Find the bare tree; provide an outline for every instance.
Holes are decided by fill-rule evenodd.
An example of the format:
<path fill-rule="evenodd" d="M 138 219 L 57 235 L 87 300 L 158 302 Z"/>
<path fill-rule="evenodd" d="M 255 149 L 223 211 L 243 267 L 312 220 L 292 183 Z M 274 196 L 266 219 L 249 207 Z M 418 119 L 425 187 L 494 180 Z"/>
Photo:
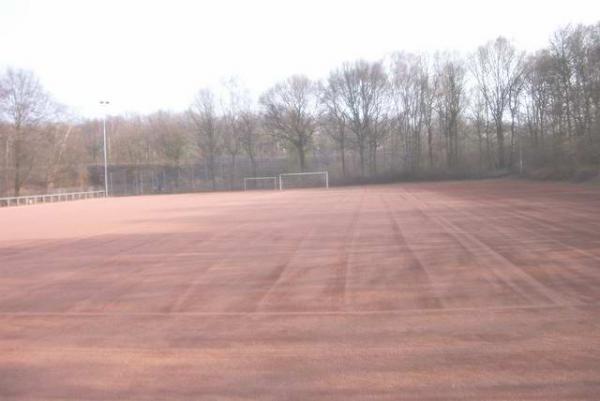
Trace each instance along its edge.
<path fill-rule="evenodd" d="M 471 90 L 471 101 L 469 110 L 470 110 L 469 118 L 474 131 L 477 137 L 478 161 L 478 169 L 480 173 L 484 170 L 484 163 L 485 165 L 485 169 L 489 168 L 489 162 L 491 151 L 489 148 L 489 140 L 488 136 L 489 132 L 489 120 L 487 107 L 485 101 L 482 96 L 480 91 L 475 88 Z M 483 160 L 487 160 L 486 164 Z M 484 153 L 484 146 L 486 151 Z"/>
<path fill-rule="evenodd" d="M 439 82 L 439 87 L 437 99 L 437 107 L 440 123 L 446 142 L 447 164 L 449 168 L 453 168 L 457 166 L 459 159 L 459 121 L 464 109 L 466 100 L 465 87 L 465 69 L 461 60 L 446 54 L 441 60 L 438 60 L 437 71 Z"/>
<path fill-rule="evenodd" d="M 242 150 L 242 139 L 241 135 L 239 115 L 233 114 L 229 112 L 223 116 L 222 123 L 222 142 L 224 151 L 229 157 L 230 162 L 229 167 L 229 186 L 231 190 L 235 187 L 236 175 L 236 165 L 237 159 Z"/>
<path fill-rule="evenodd" d="M 221 148 L 221 142 L 218 127 L 219 123 L 216 108 L 214 93 L 208 89 L 201 89 L 198 93 L 192 105 L 189 110 L 189 115 L 194 127 L 197 144 L 206 160 L 209 179 L 211 181 L 213 190 L 217 189 L 216 176 L 216 159 Z"/>
<path fill-rule="evenodd" d="M 321 126 L 323 131 L 338 147 L 340 156 L 342 175 L 346 178 L 346 150 L 348 145 L 347 130 L 347 115 L 342 111 L 343 107 L 343 100 L 339 85 L 336 85 L 335 80 L 331 79 L 321 88 L 321 102 L 323 109 L 321 121 Z"/>
<path fill-rule="evenodd" d="M 572 165 L 580 163 L 593 163 L 599 160 L 600 145 L 598 129 L 600 102 L 600 80 L 598 72 L 600 68 L 600 23 L 592 26 L 568 26 L 557 31 L 551 39 L 549 51 L 552 58 L 552 76 L 551 83 L 553 102 L 552 113 L 554 137 L 554 147 L 555 159 L 561 153 L 565 153 Z"/>
<path fill-rule="evenodd" d="M 238 157 L 242 151 L 243 145 L 242 143 L 243 139 L 242 123 L 241 116 L 243 111 L 248 109 L 250 101 L 246 90 L 242 88 L 239 82 L 236 78 L 231 78 L 225 82 L 225 92 L 221 101 L 221 107 L 223 112 L 222 121 L 223 129 L 222 133 L 223 147 L 230 159 L 230 189 L 235 188 L 236 176 L 236 162 Z"/>
<path fill-rule="evenodd" d="M 496 129 L 496 137 L 498 144 L 498 165 L 501 169 L 506 167 L 505 150 L 504 116 L 510 101 L 511 91 L 514 86 L 514 82 L 522 76 L 524 65 L 524 53 L 520 53 L 507 39 L 500 37 L 494 41 L 490 42 L 478 49 L 473 58 L 471 65 L 471 69 L 491 115 L 494 121 Z"/>
<path fill-rule="evenodd" d="M 298 161 L 301 170 L 306 168 L 309 151 L 313 161 L 330 166 L 331 178 L 377 175 L 381 156 L 388 174 L 424 174 L 465 171 L 491 172 L 495 168 L 515 167 L 517 148 L 525 171 L 563 177 L 600 166 L 600 24 L 562 27 L 550 39 L 549 46 L 525 58 L 503 37 L 481 46 L 466 65 L 463 59 L 443 53 L 431 58 L 423 54 L 396 54 L 387 63 L 358 60 L 336 67 L 319 86 L 302 76 L 294 76 L 274 86 L 255 104 L 235 79 L 226 81 L 217 96 L 208 89 L 200 91 L 187 112 L 112 116 L 108 119 L 111 174 L 121 193 L 144 193 L 144 187 L 157 192 L 192 190 L 196 188 L 198 164 L 191 161 L 196 156 L 205 164 L 205 179 L 214 190 L 226 184 L 231 189 L 242 174 L 275 173 L 287 151 Z M 77 121 L 55 104 L 31 72 L 10 69 L 0 74 L 0 180 L 3 194 L 52 189 L 58 187 L 99 185 L 103 145 L 100 120 Z M 465 77 L 465 65 L 472 71 L 473 77 Z"/>
<path fill-rule="evenodd" d="M 525 77 L 525 111 L 528 130 L 534 147 L 544 146 L 544 140 L 547 118 L 547 113 L 551 98 L 550 74 L 552 67 L 552 59 L 550 55 L 547 51 L 542 51 L 530 57 L 527 62 L 527 69 Z"/>
<path fill-rule="evenodd" d="M 2 141 L 2 146 L 0 150 L 0 158 L 2 161 L 2 172 L 1 176 L 2 182 L 0 182 L 1 188 L 0 194 L 8 193 L 10 186 L 11 188 L 9 169 L 10 171 L 11 159 L 10 161 L 11 152 L 10 133 L 10 129 L 8 125 L 1 121 L 0 122 L 0 137 Z M 2 96 L 1 92 L 0 96 Z"/>
<path fill-rule="evenodd" d="M 425 71 L 424 71 L 422 84 L 423 86 L 423 101 L 422 105 L 423 123 L 427 131 L 427 146 L 428 164 L 430 169 L 434 169 L 434 153 L 433 144 L 434 124 L 434 120 L 433 116 L 439 88 L 439 76 L 431 71 L 429 71 L 429 67 L 426 63 L 424 66 Z"/>
<path fill-rule="evenodd" d="M 293 76 L 269 89 L 261 98 L 260 102 L 264 108 L 264 116 L 265 124 L 272 134 L 285 143 L 291 145 L 296 152 L 298 157 L 300 170 L 304 172 L 306 165 L 306 153 L 311 145 L 313 136 L 315 132 L 318 107 L 318 95 L 316 85 L 306 77 L 297 75 Z"/>
<path fill-rule="evenodd" d="M 8 68 L 0 80 L 1 93 L 0 100 L 0 112 L 8 127 L 7 149 L 12 153 L 13 167 L 13 191 L 15 196 L 19 195 L 21 188 L 28 178 L 34 166 L 35 157 L 32 151 L 35 147 L 31 142 L 33 134 L 38 130 L 43 122 L 51 118 L 57 107 L 48 94 L 43 88 L 39 81 L 31 71 L 23 70 L 16 70 Z"/>
<path fill-rule="evenodd" d="M 517 139 L 517 119 L 518 119 L 521 107 L 522 93 L 525 81 L 524 80 L 524 75 L 525 69 L 523 68 L 518 76 L 515 77 L 510 86 L 508 106 L 510 117 L 510 153 L 509 164 L 514 166 L 515 154 L 515 146 L 517 146 L 516 142 L 518 139 L 519 157 L 519 169 L 522 170 L 523 166 L 521 153 L 522 149 L 522 145 L 521 134 Z"/>
<path fill-rule="evenodd" d="M 257 176 L 257 156 L 261 140 L 261 134 L 259 130 L 259 117 L 250 111 L 244 111 L 240 114 L 239 121 L 239 127 L 241 134 L 241 142 L 242 148 L 250 161 L 252 172 L 252 176 Z"/>
<path fill-rule="evenodd" d="M 337 96 L 337 106 L 339 116 L 343 116 L 345 122 L 355 138 L 360 160 L 361 175 L 364 175 L 368 156 L 371 162 L 371 172 L 376 169 L 375 153 L 382 135 L 381 123 L 387 116 L 386 112 L 388 91 L 389 86 L 385 71 L 381 62 L 371 63 L 362 60 L 352 63 L 347 63 L 330 74 L 328 81 L 328 90 Z"/>
<path fill-rule="evenodd" d="M 422 143 L 422 136 L 429 110 L 425 107 L 428 103 L 429 78 L 422 57 L 404 53 L 399 53 L 394 56 L 392 68 L 392 79 L 394 94 L 396 135 L 400 137 L 404 146 L 402 156 L 410 171 L 414 173 L 420 169 L 423 148 Z"/>
<path fill-rule="evenodd" d="M 148 120 L 151 128 L 154 133 L 157 147 L 163 159 L 171 166 L 175 169 L 175 187 L 178 188 L 181 178 L 181 169 L 182 163 L 185 159 L 189 150 L 189 145 L 188 136 L 182 121 L 174 116 L 166 112 L 158 112 L 150 116 Z"/>
<path fill-rule="evenodd" d="M 348 144 L 348 130 L 344 115 L 336 117 L 330 113 L 325 113 L 320 120 L 320 128 L 325 135 L 334 142 L 338 150 L 341 166 L 342 176 L 346 177 L 347 173 L 346 162 L 346 151 Z"/>
<path fill-rule="evenodd" d="M 64 163 L 68 156 L 68 151 L 73 151 L 73 148 L 69 146 L 74 128 L 73 124 L 68 122 L 64 123 L 58 123 L 48 124 L 42 128 L 39 140 L 43 148 L 43 152 L 39 152 L 37 158 L 38 162 L 42 164 L 44 188 L 44 192 L 48 192 L 50 187 L 58 182 L 61 171 L 66 167 Z"/>

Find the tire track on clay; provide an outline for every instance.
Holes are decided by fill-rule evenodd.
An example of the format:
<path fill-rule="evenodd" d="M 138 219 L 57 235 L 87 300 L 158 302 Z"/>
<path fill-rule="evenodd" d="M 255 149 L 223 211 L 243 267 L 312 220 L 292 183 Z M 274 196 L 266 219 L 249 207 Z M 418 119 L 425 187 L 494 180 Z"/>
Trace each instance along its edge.
<path fill-rule="evenodd" d="M 273 282 L 269 287 L 258 299 L 255 303 L 254 311 L 257 312 L 264 310 L 267 305 L 268 299 L 272 297 L 278 287 L 279 288 L 285 281 L 293 282 L 295 278 L 296 278 L 302 274 L 303 268 L 297 269 L 296 274 L 288 272 L 292 263 L 296 257 L 299 251 L 309 238 L 312 238 L 318 229 L 322 228 L 323 224 L 313 224 L 309 230 L 307 230 L 301 240 L 296 243 L 296 245 L 285 261 L 278 266 L 272 275 L 274 277 Z M 333 208 L 329 209 L 331 212 L 338 209 L 351 194 L 347 194 L 340 200 L 335 202 Z M 306 210 L 307 207 L 302 210 Z"/>
<path fill-rule="evenodd" d="M 433 220 L 431 216 L 418 208 L 414 207 L 411 209 L 423 219 L 420 225 L 428 225 L 440 227 L 441 238 L 445 241 L 441 252 L 449 252 L 443 248 L 453 248 L 450 252 L 453 258 L 454 262 L 463 267 L 468 266 L 475 270 L 480 269 L 478 277 L 496 290 L 501 291 L 507 287 L 502 281 L 499 281 L 497 276 L 492 271 L 491 275 L 486 273 L 490 273 L 486 270 L 481 270 L 481 265 L 473 251 L 460 242 L 458 242 L 454 233 Z M 449 292 L 449 296 L 453 298 L 455 294 L 451 293 L 457 289 L 462 290 L 465 283 L 464 279 L 460 279 L 457 283 L 457 276 L 465 273 L 460 269 L 456 272 L 451 271 L 442 263 L 442 270 L 441 274 L 452 274 L 452 282 L 446 281 L 442 286 L 444 293 Z M 399 192 L 397 195 L 401 198 L 403 202 L 410 205 L 415 201 L 405 193 Z M 488 298 L 487 294 L 481 294 L 484 300 Z M 446 305 L 446 309 L 450 309 L 455 306 Z M 469 281 L 469 277 L 464 278 Z M 430 257 L 433 255 L 426 255 Z"/>
<path fill-rule="evenodd" d="M 170 317 L 174 316 L 191 317 L 246 317 L 269 316 L 349 316 L 392 315 L 433 314 L 448 314 L 466 312 L 488 312 L 503 311 L 569 309 L 573 308 L 586 310 L 600 308 L 600 303 L 573 303 L 569 304 L 508 305 L 492 306 L 461 307 L 427 308 L 376 309 L 360 310 L 318 310 L 294 311 L 200 311 L 169 313 L 165 312 L 108 312 L 104 311 L 60 312 L 0 312 L 0 319 L 16 319 L 26 317 L 50 317 L 54 318 L 105 317 L 109 318 L 134 317 Z"/>
<path fill-rule="evenodd" d="M 244 253 L 247 250 L 243 247 L 237 247 L 233 252 L 226 254 L 228 255 L 224 258 L 215 259 L 212 263 L 210 263 L 192 279 L 185 289 L 181 292 L 167 309 L 167 313 L 174 313 L 181 312 L 185 307 L 189 300 L 193 295 L 201 284 L 204 278 L 212 271 L 225 263 L 229 260 Z M 254 223 L 246 223 L 233 227 L 225 233 L 220 234 L 220 238 L 227 241 L 227 237 L 231 232 L 239 230 L 242 226 L 247 226 Z M 267 235 L 265 234 L 253 236 L 253 240 L 246 244 L 248 247 L 261 240 Z"/>
<path fill-rule="evenodd" d="M 277 287 L 279 287 L 286 277 L 285 272 L 286 272 L 297 255 L 298 251 L 310 236 L 314 235 L 317 228 L 318 227 L 314 226 L 304 234 L 301 240 L 296 243 L 285 262 L 277 266 L 271 275 L 274 277 L 273 283 L 269 287 L 260 297 L 256 303 L 255 311 L 260 311 L 265 305 L 268 299 L 274 292 Z M 289 279 L 292 277 L 287 277 Z"/>
<path fill-rule="evenodd" d="M 421 301 L 425 304 L 425 309 L 444 309 L 444 305 L 442 299 L 436 292 L 433 284 L 433 280 L 431 275 L 414 250 L 409 244 L 403 231 L 397 220 L 395 215 L 387 200 L 380 194 L 380 199 L 384 206 L 390 222 L 396 243 L 402 254 L 406 255 L 408 260 L 408 270 L 413 273 L 415 279 L 418 283 L 423 285 L 425 294 Z"/>
<path fill-rule="evenodd" d="M 514 210 L 508 207 L 507 207 L 502 211 L 526 223 L 522 228 L 524 230 L 528 232 L 533 233 L 538 237 L 542 237 L 549 241 L 595 261 L 600 262 L 600 256 L 594 254 L 582 249 L 566 243 L 548 235 L 549 234 L 543 234 L 545 230 L 535 230 L 527 228 L 527 224 L 535 225 L 548 229 L 554 229 L 558 227 L 568 232 L 578 232 L 589 236 L 591 234 L 598 236 L 598 232 L 596 231 L 592 233 L 591 231 L 578 229 L 576 227 L 566 226 L 565 224 L 545 219 Z"/>
<path fill-rule="evenodd" d="M 501 210 L 507 215 L 514 217 L 515 220 L 523 222 L 525 225 L 514 226 L 516 231 L 522 233 L 524 232 L 529 234 L 530 238 L 534 238 L 557 245 L 556 251 L 561 248 L 568 249 L 584 257 L 589 260 L 600 261 L 600 258 L 585 251 L 562 242 L 551 237 L 542 230 L 537 230 L 527 227 L 531 223 L 539 227 L 548 226 L 548 224 L 540 224 L 525 218 L 523 213 L 515 213 L 508 208 Z M 566 283 L 569 283 L 571 288 L 587 289 L 589 294 L 595 293 L 598 286 L 598 278 L 595 276 L 586 275 L 578 268 L 569 263 L 565 263 L 561 269 L 552 274 L 552 278 L 560 278 L 564 279 Z M 497 226 L 490 225 L 481 215 L 471 211 L 461 211 L 462 213 L 480 221 L 491 227 L 504 237 L 511 240 L 515 237 L 511 233 Z M 513 255 L 509 255 L 505 258 L 512 259 Z M 574 294 L 580 293 L 582 291 L 575 291 Z"/>
<path fill-rule="evenodd" d="M 83 253 L 88 250 L 97 248 L 100 249 L 104 246 L 118 241 L 122 238 L 116 234 L 117 230 L 108 231 L 104 233 L 76 239 L 72 240 L 54 240 L 45 246 L 33 246 L 27 249 L 17 253 L 10 254 L 7 259 L 2 260 L 5 264 L 1 267 L 9 269 L 13 264 L 18 263 L 24 259 L 31 263 L 31 258 L 40 258 L 41 260 L 56 259 L 56 254 L 69 254 L 69 250 L 75 245 L 81 243 L 85 244 L 85 242 L 98 238 L 87 246 L 76 246 L 77 252 Z M 39 267 L 34 263 L 27 268 L 20 268 L 19 271 L 21 273 L 34 271 Z M 110 238 L 102 240 L 105 236 L 111 236 Z M 112 237 L 113 234 L 119 237 Z"/>
<path fill-rule="evenodd" d="M 555 224 L 561 227 L 567 227 L 572 231 L 580 231 L 589 235 L 597 233 L 600 226 L 600 221 L 596 212 L 600 202 L 596 206 L 592 204 L 583 204 L 584 200 L 576 201 L 565 199 L 546 199 L 541 202 L 530 202 L 526 199 L 521 198 L 513 199 L 505 199 L 505 204 L 514 206 L 519 209 L 524 204 L 516 202 L 519 200 L 525 202 L 527 206 L 531 206 L 533 210 L 544 211 L 541 215 L 534 216 L 528 215 L 539 221 Z M 553 222 L 544 217 L 549 215 L 554 215 L 556 211 L 560 211 L 560 215 L 567 217 L 567 221 L 577 221 L 577 219 L 584 220 L 590 225 L 594 227 L 591 231 L 583 227 L 575 226 L 558 222 Z M 485 198 L 494 201 L 488 194 Z M 514 210 L 514 208 L 506 207 L 509 209 Z"/>
<path fill-rule="evenodd" d="M 200 240 L 194 237 L 174 247 L 169 247 L 174 251 L 160 255 L 164 258 L 171 258 L 176 249 L 180 251 L 174 256 L 199 256 L 206 255 L 206 252 L 181 252 L 188 249 L 191 244 L 195 248 L 208 246 L 213 242 L 227 236 L 233 232 L 236 232 L 243 228 L 254 224 L 251 220 L 247 222 L 232 226 L 223 232 L 215 232 L 207 238 Z M 141 285 L 152 278 L 146 277 L 140 281 L 136 280 L 122 286 L 117 290 L 109 288 L 97 296 L 99 297 L 108 293 L 113 292 L 117 295 L 103 306 L 101 310 L 105 310 L 118 303 L 120 299 L 129 294 L 131 290 Z M 154 270 L 172 264 L 172 260 L 164 260 L 158 264 L 150 267 Z M 133 273 L 136 274 L 148 270 L 148 266 L 143 265 Z M 267 195 L 255 196 L 254 199 L 272 198 L 272 194 Z M 186 237 L 197 233 L 191 232 L 187 232 L 179 235 Z M 206 271 L 211 270 L 215 261 L 207 266 Z M 124 277 L 131 276 L 131 274 L 123 274 Z M 260 236 L 252 236 L 258 240 Z"/>
<path fill-rule="evenodd" d="M 488 270 L 518 295 L 532 304 L 539 304 L 539 298 L 534 296 L 527 288 L 522 288 L 518 282 L 525 283 L 529 290 L 533 289 L 536 293 L 541 295 L 545 298 L 546 302 L 550 302 L 556 305 L 567 305 L 571 303 L 559 293 L 540 282 L 486 243 L 475 236 L 457 226 L 446 218 L 426 213 L 418 203 L 421 202 L 430 206 L 430 203 L 425 200 L 418 199 L 415 195 L 408 191 L 404 192 L 414 201 L 415 209 L 443 228 L 447 232 L 469 253 L 475 254 L 475 250 L 483 253 L 493 263 L 487 264 Z M 446 210 L 452 210 L 457 211 L 465 215 L 465 212 L 446 203 Z M 498 268 L 494 267 L 496 264 L 505 268 Z"/>
<path fill-rule="evenodd" d="M 136 249 L 158 243 L 164 241 L 166 234 L 156 234 L 151 240 L 147 240 L 143 235 L 131 245 L 123 247 L 109 257 L 101 260 L 98 263 L 89 265 L 78 263 L 71 272 L 63 275 L 59 278 L 51 281 L 46 281 L 42 284 L 36 285 L 27 289 L 25 293 L 19 294 L 19 298 L 28 297 L 36 292 L 56 286 L 67 283 L 78 277 L 86 278 L 90 276 L 90 271 L 103 269 L 107 267 L 118 266 L 122 264 L 121 258 Z M 76 305 L 71 306 L 67 311 L 72 310 L 76 311 L 86 307 L 95 299 L 111 292 L 119 292 L 119 288 L 107 287 L 99 290 L 84 300 L 78 301 Z M 135 269 L 123 269 L 119 272 L 115 272 L 111 276 L 119 279 L 137 274 L 147 269 L 147 266 L 142 265 Z M 120 240 L 118 238 L 96 244 L 89 248 L 98 247 Z M 209 242 L 222 233 L 217 232 L 200 243 Z M 9 302 L 16 295 L 10 295 L 1 299 L 2 303 Z M 140 284 L 137 282 L 132 284 L 128 283 L 123 286 L 128 288 Z M 235 226 L 226 231 L 228 233 L 239 228 L 239 226 Z M 196 239 L 190 242 L 197 243 Z M 125 287 L 121 292 L 126 292 Z"/>
<path fill-rule="evenodd" d="M 179 313 L 185 306 L 197 291 L 198 288 L 209 275 L 209 273 L 233 258 L 243 255 L 247 248 L 251 248 L 252 245 L 259 243 L 267 238 L 272 236 L 277 233 L 261 231 L 262 235 L 257 235 L 253 237 L 251 242 L 245 244 L 245 247 L 238 247 L 224 259 L 223 258 L 216 260 L 212 263 L 191 281 L 187 288 L 182 292 L 168 309 L 168 313 Z M 287 262 L 277 266 L 274 274 L 281 275 L 291 261 L 293 254 Z M 293 210 L 296 213 L 304 211 L 312 205 L 306 204 L 301 208 Z M 290 228 L 283 226 L 278 233 L 284 235 Z M 283 215 L 289 214 L 286 207 L 279 209 Z M 297 243 L 292 253 L 295 253 L 300 244 Z M 251 304 L 251 302 L 245 302 L 244 305 Z M 254 222 L 250 222 L 246 224 L 257 224 Z M 276 221 L 277 217 L 270 217 Z M 304 237 L 300 242 L 305 240 Z"/>
<path fill-rule="evenodd" d="M 121 282 L 124 284 L 120 284 L 115 287 L 106 287 L 101 289 L 86 299 L 81 301 L 70 309 L 74 311 L 84 310 L 87 307 L 111 294 L 110 301 L 104 303 L 99 310 L 106 310 L 117 302 L 121 298 L 131 292 L 134 288 L 139 286 L 145 282 L 148 278 L 143 278 L 140 280 L 132 280 L 131 278 L 137 276 L 144 271 L 148 270 L 149 266 L 142 263 L 139 263 L 137 268 L 129 269 L 120 269 L 118 272 L 111 275 L 112 282 Z M 174 252 L 178 249 L 184 249 L 190 244 L 201 244 L 209 241 L 216 235 L 214 235 L 202 241 L 198 241 L 198 239 L 192 239 L 172 248 Z M 150 266 L 154 269 L 168 266 L 173 260 L 162 260 L 160 263 Z M 158 239 L 139 246 L 156 244 L 164 239 L 162 237 Z M 178 236 L 185 237 L 193 233 L 182 233 Z M 118 264 L 123 264 L 122 260 L 118 262 L 116 257 L 112 260 Z"/>
<path fill-rule="evenodd" d="M 74 278 L 78 276 L 83 277 L 89 276 L 89 271 L 92 270 L 112 265 L 122 254 L 148 244 L 148 242 L 142 241 L 135 242 L 135 244 L 119 250 L 116 254 L 114 254 L 108 259 L 103 260 L 100 264 L 77 268 L 69 273 L 63 275 L 59 278 L 54 280 L 45 281 L 42 283 L 28 288 L 22 293 L 18 294 L 18 299 L 19 298 L 26 298 L 30 295 L 36 292 L 69 282 Z M 13 294 L 1 299 L 2 303 L 10 302 L 13 299 L 17 297 Z M 162 238 L 157 238 L 152 241 L 152 243 L 160 241 Z"/>
<path fill-rule="evenodd" d="M 336 274 L 332 283 L 324 292 L 338 298 L 338 307 L 343 310 L 346 309 L 347 303 L 348 281 L 348 277 L 350 273 L 350 269 L 352 254 L 358 235 L 357 227 L 359 218 L 362 211 L 367 190 L 363 189 L 360 199 L 349 224 L 345 231 L 346 235 L 342 243 L 342 248 L 340 251 L 340 259 L 337 265 Z"/>
<path fill-rule="evenodd" d="M 15 258 L 27 257 L 27 259 L 38 257 L 42 257 L 46 258 L 57 253 L 64 253 L 64 248 L 70 249 L 75 248 L 79 250 L 85 250 L 103 246 L 119 240 L 121 238 L 109 238 L 99 243 L 95 242 L 79 249 L 78 244 L 85 243 L 90 240 L 115 235 L 119 235 L 120 227 L 112 227 L 99 232 L 75 238 L 44 240 L 40 243 L 31 245 L 39 240 L 31 240 L 23 241 L 23 245 L 30 245 L 25 249 L 17 249 L 7 255 L 9 259 L 4 261 L 15 261 Z M 0 252 L 3 250 L 0 247 Z"/>
<path fill-rule="evenodd" d="M 183 256 L 202 256 L 207 254 L 207 252 L 181 252 L 193 247 L 205 248 L 216 242 L 226 243 L 230 242 L 235 243 L 235 241 L 227 241 L 229 235 L 253 224 L 250 220 L 243 223 L 234 225 L 224 231 L 219 232 L 215 232 L 207 238 L 200 240 L 192 235 L 200 233 L 190 232 L 179 233 L 178 237 L 185 238 L 192 236 L 192 238 L 179 244 L 169 247 L 170 252 L 163 252 L 160 256 L 163 260 L 158 264 L 150 267 L 154 270 L 174 263 L 172 259 L 164 260 L 168 258 Z M 107 294 L 113 293 L 115 295 L 110 297 L 110 301 L 105 303 L 101 310 L 106 310 L 118 304 L 120 299 L 132 292 L 130 291 L 146 282 L 152 277 L 145 277 L 140 280 L 131 279 L 134 276 L 148 270 L 148 266 L 142 264 L 138 269 L 125 271 L 117 277 L 125 278 L 126 283 L 116 288 L 110 287 L 96 294 L 94 298 L 90 298 L 88 304 L 94 300 L 105 298 Z M 208 264 L 203 272 L 207 272 L 212 269 L 215 262 Z M 252 236 L 257 240 L 261 237 L 258 236 Z M 230 257 L 236 254 L 229 253 Z M 183 297 L 186 291 L 179 296 Z M 226 257 L 221 263 L 227 261 Z M 192 288 L 187 289 L 193 292 Z"/>

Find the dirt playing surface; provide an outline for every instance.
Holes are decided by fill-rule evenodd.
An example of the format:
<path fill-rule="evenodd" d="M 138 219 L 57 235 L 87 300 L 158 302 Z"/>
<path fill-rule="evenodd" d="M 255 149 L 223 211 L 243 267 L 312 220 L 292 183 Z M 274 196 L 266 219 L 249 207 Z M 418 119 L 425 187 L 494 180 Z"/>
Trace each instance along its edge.
<path fill-rule="evenodd" d="M 497 180 L 284 191 L 267 191 L 101 199 L 0 209 L 0 400 L 573 400 L 595 400 L 600 393 L 600 189 L 574 185 Z"/>

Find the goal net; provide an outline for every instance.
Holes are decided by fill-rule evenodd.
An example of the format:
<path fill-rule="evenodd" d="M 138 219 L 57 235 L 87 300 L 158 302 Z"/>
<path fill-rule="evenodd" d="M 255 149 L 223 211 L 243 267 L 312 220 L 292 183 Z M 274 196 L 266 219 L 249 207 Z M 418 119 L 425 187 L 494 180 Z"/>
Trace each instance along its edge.
<path fill-rule="evenodd" d="M 244 180 L 244 190 L 253 190 L 266 189 L 271 190 L 278 189 L 278 177 L 245 177 Z"/>
<path fill-rule="evenodd" d="M 302 188 L 322 187 L 329 188 L 329 180 L 327 171 L 320 171 L 318 172 L 287 173 L 279 174 L 279 189 L 281 190 L 285 189 Z"/>

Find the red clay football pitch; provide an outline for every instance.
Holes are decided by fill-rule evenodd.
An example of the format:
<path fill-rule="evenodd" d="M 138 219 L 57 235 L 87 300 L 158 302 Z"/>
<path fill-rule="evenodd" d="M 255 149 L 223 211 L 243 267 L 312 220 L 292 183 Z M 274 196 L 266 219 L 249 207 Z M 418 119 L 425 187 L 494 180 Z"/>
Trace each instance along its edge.
<path fill-rule="evenodd" d="M 201 194 L 101 199 L 0 209 L 0 400 L 594 400 L 600 398 L 600 189 L 585 186 L 501 180 L 282 191 Z"/>

